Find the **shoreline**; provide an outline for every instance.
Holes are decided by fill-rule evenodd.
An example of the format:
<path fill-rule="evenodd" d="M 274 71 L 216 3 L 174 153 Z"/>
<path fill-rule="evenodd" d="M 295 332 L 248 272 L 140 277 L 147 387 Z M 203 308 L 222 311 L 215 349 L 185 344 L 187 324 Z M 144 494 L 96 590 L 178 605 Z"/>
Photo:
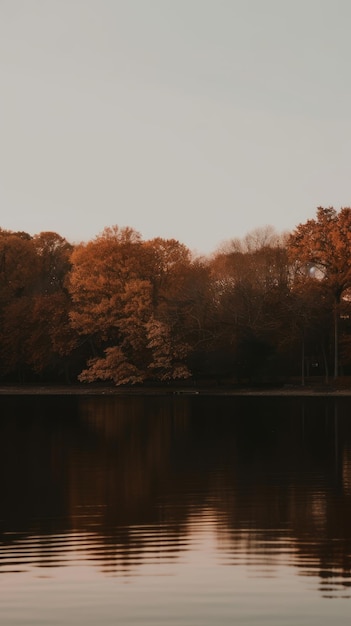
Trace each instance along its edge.
<path fill-rule="evenodd" d="M 351 397 L 351 388 L 335 387 L 325 388 L 309 386 L 302 387 L 291 386 L 272 388 L 235 388 L 225 387 L 221 388 L 175 387 L 119 387 L 105 386 L 97 387 L 93 386 L 67 385 L 1 385 L 0 390 L 0 396 L 29 395 L 60 395 L 83 396 L 99 395 L 106 396 L 217 396 L 225 396 L 290 397 L 306 396 L 311 397 Z"/>

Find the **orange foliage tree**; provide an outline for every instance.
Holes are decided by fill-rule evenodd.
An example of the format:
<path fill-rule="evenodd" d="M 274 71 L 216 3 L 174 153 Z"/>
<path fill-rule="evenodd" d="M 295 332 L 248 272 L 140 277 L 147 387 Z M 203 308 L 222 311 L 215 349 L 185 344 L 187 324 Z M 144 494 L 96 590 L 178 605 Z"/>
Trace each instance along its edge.
<path fill-rule="evenodd" d="M 164 355 L 161 368 L 160 345 L 163 336 L 169 335 L 175 317 L 168 298 L 171 291 L 173 305 L 179 291 L 180 277 L 177 273 L 185 252 L 180 245 L 172 244 L 166 241 L 144 242 L 134 229 L 115 226 L 106 229 L 93 240 L 76 248 L 71 256 L 72 268 L 69 284 L 73 305 L 70 316 L 72 326 L 91 346 L 92 356 L 79 377 L 81 381 L 112 380 L 116 385 L 140 383 L 157 371 L 159 376 L 175 378 L 185 375 L 186 370 L 178 367 L 177 363 L 185 351 L 171 349 Z"/>
<path fill-rule="evenodd" d="M 318 280 L 325 290 L 331 294 L 333 301 L 334 333 L 334 378 L 338 376 L 339 371 L 338 342 L 340 310 L 340 303 L 342 298 L 351 286 L 351 208 L 343 208 L 338 212 L 333 207 L 328 208 L 318 207 L 315 219 L 310 219 L 306 223 L 298 225 L 288 240 L 289 255 L 295 271 L 304 277 L 313 277 Z"/>

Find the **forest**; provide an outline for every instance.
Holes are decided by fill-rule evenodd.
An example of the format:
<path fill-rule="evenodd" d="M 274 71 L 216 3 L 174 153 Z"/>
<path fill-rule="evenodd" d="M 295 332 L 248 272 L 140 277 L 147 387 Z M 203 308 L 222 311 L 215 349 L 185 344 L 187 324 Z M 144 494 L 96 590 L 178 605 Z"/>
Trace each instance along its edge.
<path fill-rule="evenodd" d="M 0 382 L 5 383 L 36 383 L 47 384 L 102 383 L 116 385 L 168 384 L 179 381 L 200 385 L 241 385 L 286 384 L 296 380 L 303 385 L 311 379 L 327 382 L 351 374 L 351 208 L 318 207 L 314 217 L 297 226 L 293 232 L 279 234 L 270 226 L 254 230 L 241 239 L 230 239 L 209 257 L 196 256 L 178 240 L 157 238 L 145 240 L 131 227 L 108 226 L 92 240 L 74 245 L 55 232 L 42 232 L 36 235 L 0 229 Z"/>

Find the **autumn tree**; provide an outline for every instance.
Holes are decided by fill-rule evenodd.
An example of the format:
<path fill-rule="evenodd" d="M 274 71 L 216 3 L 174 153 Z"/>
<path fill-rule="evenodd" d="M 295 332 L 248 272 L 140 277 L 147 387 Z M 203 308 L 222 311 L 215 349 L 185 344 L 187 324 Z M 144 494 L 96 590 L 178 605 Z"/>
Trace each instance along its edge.
<path fill-rule="evenodd" d="M 190 376 L 190 372 L 185 363 L 194 343 L 195 314 L 200 286 L 199 275 L 199 262 L 193 259 L 188 248 L 177 240 L 173 239 L 164 239 L 159 237 L 145 242 L 145 246 L 149 255 L 150 265 L 150 280 L 152 285 L 153 301 L 153 312 L 147 327 L 149 341 L 148 345 L 152 350 L 152 362 L 149 367 L 160 379 L 185 378 Z"/>
<path fill-rule="evenodd" d="M 21 378 L 26 364 L 25 340 L 29 316 L 31 308 L 29 299 L 35 284 L 37 269 L 37 259 L 31 236 L 26 233 L 0 230 L 0 349 L 1 355 L 0 370 L 3 375 L 13 371 Z"/>
<path fill-rule="evenodd" d="M 36 372 L 42 372 L 47 369 L 52 370 L 56 368 L 64 370 L 66 378 L 69 379 L 69 357 L 76 349 L 78 345 L 78 334 L 70 327 L 69 312 L 71 308 L 71 300 L 67 288 L 67 277 L 71 266 L 70 257 L 74 248 L 65 238 L 54 232 L 45 231 L 33 236 L 33 244 L 36 251 L 38 268 L 36 288 L 32 296 L 31 331 L 27 341 L 29 362 Z"/>
<path fill-rule="evenodd" d="M 153 373 L 162 376 L 177 378 L 186 372 L 178 366 L 182 351 L 173 349 L 162 354 L 161 344 L 166 337 L 172 337 L 173 343 L 180 324 L 177 309 L 182 278 L 178 270 L 187 257 L 186 249 L 177 242 L 158 239 L 153 242 L 142 242 L 141 235 L 132 229 L 115 226 L 106 229 L 92 241 L 77 247 L 71 256 L 72 266 L 69 287 L 73 303 L 71 314 L 71 324 L 91 345 L 92 355 L 80 377 L 81 381 L 112 380 L 117 384 L 140 383 Z"/>
<path fill-rule="evenodd" d="M 310 219 L 306 223 L 298 225 L 288 240 L 289 255 L 296 272 L 305 277 L 311 276 L 318 280 L 327 292 L 331 294 L 333 302 L 334 334 L 334 377 L 338 377 L 339 371 L 338 342 L 340 310 L 340 303 L 343 296 L 351 286 L 351 208 L 343 208 L 338 212 L 333 207 L 328 208 L 318 207 L 315 219 Z"/>
<path fill-rule="evenodd" d="M 73 304 L 70 315 L 72 327 L 88 342 L 93 353 L 87 367 L 81 374 L 80 379 L 86 381 L 105 379 L 124 382 L 129 379 L 136 383 L 142 377 L 137 363 L 130 362 L 130 353 L 137 330 L 127 323 L 125 306 L 128 300 L 131 308 L 137 287 L 142 289 L 144 298 L 147 291 L 151 291 L 150 285 L 142 281 L 141 236 L 131 228 L 120 229 L 116 226 L 105 230 L 93 240 L 76 248 L 71 256 L 72 268 L 69 281 L 69 289 Z M 152 298 L 147 295 L 143 307 Z"/>
<path fill-rule="evenodd" d="M 75 348 L 77 337 L 70 326 L 69 321 L 70 298 L 64 284 L 70 264 L 69 259 L 72 247 L 66 240 L 55 233 L 44 232 L 32 237 L 25 233 L 15 233 L 0 230 L 0 256 L 2 260 L 0 272 L 1 295 L 0 312 L 1 319 L 0 338 L 3 375 L 16 371 L 21 379 L 25 370 L 40 374 L 49 369 L 55 375 L 62 367 L 67 368 L 69 353 Z"/>
<path fill-rule="evenodd" d="M 154 304 L 161 308 L 163 304 L 177 299 L 182 290 L 186 277 L 186 273 L 191 263 L 191 256 L 188 248 L 177 240 L 173 239 L 165 239 L 158 237 L 144 242 L 145 259 L 147 257 L 147 270 L 152 283 Z"/>

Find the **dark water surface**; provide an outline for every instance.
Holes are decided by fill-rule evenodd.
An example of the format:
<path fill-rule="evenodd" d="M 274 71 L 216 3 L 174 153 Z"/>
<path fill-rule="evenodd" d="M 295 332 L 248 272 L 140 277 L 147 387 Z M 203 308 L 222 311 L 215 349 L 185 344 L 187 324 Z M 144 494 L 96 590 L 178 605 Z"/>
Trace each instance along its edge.
<path fill-rule="evenodd" d="M 329 398 L 127 397 L 1 396 L 0 407 L 0 626 L 76 626 L 149 625 L 199 626 L 237 624 L 278 626 L 349 624 L 351 611 L 351 398 Z"/>

